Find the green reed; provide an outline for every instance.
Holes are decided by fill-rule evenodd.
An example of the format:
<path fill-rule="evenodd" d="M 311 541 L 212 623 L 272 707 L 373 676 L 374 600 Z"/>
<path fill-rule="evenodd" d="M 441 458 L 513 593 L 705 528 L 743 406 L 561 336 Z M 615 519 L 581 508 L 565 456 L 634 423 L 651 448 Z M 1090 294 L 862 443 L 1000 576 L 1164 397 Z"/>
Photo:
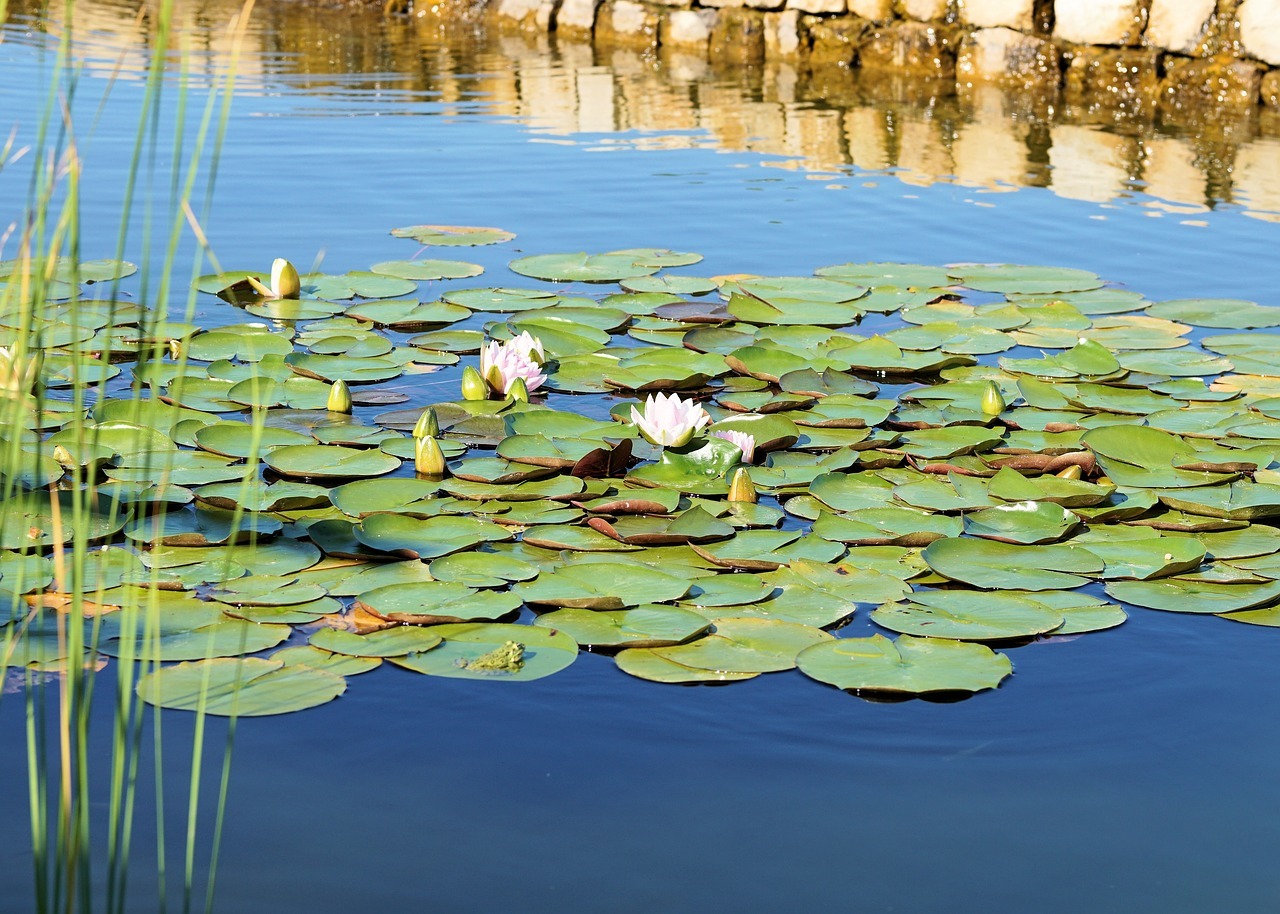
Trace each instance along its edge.
<path fill-rule="evenodd" d="M 66 463 L 66 475 L 50 488 L 54 585 L 14 606 L 16 620 L 0 629 L 0 649 L 8 662 L 20 636 L 41 614 L 56 611 L 60 661 L 48 669 L 25 668 L 23 674 L 35 911 L 42 912 L 126 911 L 142 766 L 154 768 L 158 911 L 170 905 L 164 788 L 165 740 L 160 708 L 149 711 L 134 695 L 137 679 L 160 664 L 151 658 L 159 638 L 158 565 L 153 570 L 149 598 L 126 602 L 114 615 L 120 632 L 120 652 L 98 705 L 109 707 L 109 759 L 101 758 L 90 731 L 105 715 L 93 711 L 99 668 L 77 660 L 100 642 L 102 618 L 85 610 L 103 604 L 107 582 L 90 574 L 90 520 L 98 506 L 97 428 L 87 419 L 97 395 L 75 359 L 70 367 L 71 422 L 82 457 Z M 192 279 L 210 253 L 199 222 L 211 205 L 217 156 L 227 124 L 235 76 L 235 51 L 225 77 L 211 87 L 192 129 L 189 108 L 193 95 L 185 56 L 174 41 L 172 0 L 153 8 L 154 32 L 120 212 L 115 258 L 139 249 L 139 301 L 169 302 L 186 239 L 195 238 Z M 25 151 L 33 160 L 27 203 L 8 239 L 16 262 L 0 295 L 0 309 L 13 319 L 12 370 L 38 365 L 48 343 L 41 317 L 60 280 L 80 287 L 82 165 L 86 138 L 77 134 L 76 97 L 83 78 L 75 57 L 74 0 L 66 0 L 56 62 L 31 146 L 21 150 L 12 135 L 0 147 L 0 174 Z M 40 435 L 33 443 L 20 431 L 39 423 L 48 401 L 43 387 L 17 382 L 0 399 L 0 427 L 16 431 L 0 438 L 0 523 L 29 480 L 40 480 L 40 461 L 50 450 Z M 195 906 L 206 732 L 204 708 L 197 712 L 191 748 L 186 823 L 182 834 L 181 911 Z M 218 849 L 227 801 L 235 718 L 221 754 L 203 908 L 212 910 Z M 161 360 L 168 351 L 155 327 L 167 318 L 164 307 L 143 314 L 137 338 L 157 341 L 138 347 L 138 361 Z M 128 394 L 142 423 L 148 391 L 136 378 Z M 233 48 L 239 48 L 253 3 L 248 0 L 234 28 Z M 159 463 L 147 475 L 164 483 L 172 469 Z M 194 288 L 187 294 L 184 318 L 189 321 L 196 310 Z M 24 590 L 20 564 L 11 599 L 21 601 Z M 120 282 L 112 281 L 107 298 L 114 310 Z M 157 166 L 162 150 L 173 164 L 166 172 Z M 95 873 L 95 858 L 104 846 L 103 873 Z M 158 204 L 153 189 L 163 185 L 168 195 Z M 105 793 L 105 823 L 95 810 Z M 8 0 L 0 0 L 0 23 L 5 20 Z M 149 718 L 153 741 L 144 740 Z M 116 492 L 109 510 L 120 508 Z"/>

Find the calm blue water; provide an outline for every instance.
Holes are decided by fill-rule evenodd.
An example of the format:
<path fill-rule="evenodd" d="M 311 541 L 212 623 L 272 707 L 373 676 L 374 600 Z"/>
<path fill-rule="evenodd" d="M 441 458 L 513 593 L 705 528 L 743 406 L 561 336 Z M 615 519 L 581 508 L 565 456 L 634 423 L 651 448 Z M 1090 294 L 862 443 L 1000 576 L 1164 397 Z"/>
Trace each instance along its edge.
<path fill-rule="evenodd" d="M 1280 631 L 1137 609 L 1121 629 L 1013 649 L 1015 676 L 997 691 L 960 703 L 868 704 L 790 672 L 722 688 L 663 687 L 625 677 L 608 659 L 585 654 L 563 674 L 519 687 L 450 681 L 387 668 L 353 679 L 343 699 L 302 715 L 239 722 L 218 885 L 218 910 L 249 914 L 286 911 L 592 912 L 807 911 L 1265 912 L 1280 907 L 1280 790 L 1273 770 L 1280 751 Z M 784 157 L 715 148 L 660 149 L 642 132 L 551 134 L 446 73 L 434 85 L 464 90 L 459 104 L 398 75 L 290 77 L 288 57 L 260 53 L 263 70 L 234 101 L 206 232 L 225 268 L 263 268 L 279 255 L 335 273 L 414 254 L 415 245 L 386 235 L 395 226 L 426 222 L 501 226 L 521 236 L 511 244 L 456 252 L 487 267 L 485 283 L 528 285 L 503 267 L 519 254 L 655 246 L 700 251 L 707 259 L 686 273 L 800 273 L 847 260 L 1031 262 L 1088 268 L 1157 299 L 1220 295 L 1275 303 L 1280 224 L 1245 216 L 1243 205 L 1217 200 L 1212 211 L 1162 215 L 1132 186 L 1105 203 L 1060 197 L 1051 186 L 990 195 L 950 183 L 906 184 L 890 172 L 847 169 L 828 178 L 770 166 Z M 142 86 L 116 82 L 84 143 L 86 253 L 111 257 Z M 27 911 L 30 897 L 21 699 L 0 702 L 3 848 L 0 911 Z M 18 23 L 0 44 L 0 134 L 16 123 L 19 145 L 32 141 L 52 55 Z M 185 790 L 180 764 L 192 721 L 169 715 L 166 822 L 180 830 Z M 25 198 L 27 168 L 22 162 L 0 172 L 0 223 L 7 223 Z M 155 910 L 148 836 L 140 835 L 134 909 Z M 99 70 L 81 79 L 76 112 L 93 118 L 107 83 Z M 237 322 L 239 311 L 201 300 L 200 322 Z M 166 193 L 171 140 L 156 151 L 157 198 Z M 193 89 L 187 116 L 198 117 L 205 90 Z M 177 106 L 172 82 L 163 101 L 170 124 Z M 860 611 L 849 633 L 871 632 Z M 154 817 L 144 797 L 139 821 Z"/>

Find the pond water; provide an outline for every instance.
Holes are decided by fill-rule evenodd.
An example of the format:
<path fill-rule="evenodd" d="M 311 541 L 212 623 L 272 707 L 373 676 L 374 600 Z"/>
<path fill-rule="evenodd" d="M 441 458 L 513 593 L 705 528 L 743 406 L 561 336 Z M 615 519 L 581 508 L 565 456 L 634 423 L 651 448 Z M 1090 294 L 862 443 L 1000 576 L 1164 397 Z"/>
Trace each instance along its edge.
<path fill-rule="evenodd" d="M 999 688 L 960 702 L 869 703 L 787 671 L 726 687 L 664 687 L 630 678 L 590 653 L 552 678 L 513 687 L 425 677 L 390 667 L 357 679 L 341 700 L 301 714 L 239 722 L 216 890 L 218 909 L 246 914 L 284 910 L 763 911 L 1275 911 L 1280 900 L 1272 853 L 1280 844 L 1280 790 L 1271 771 L 1280 748 L 1280 631 L 1136 609 L 1123 627 L 1082 638 L 1036 642 L 1010 651 L 1017 672 Z M 546 49 L 525 38 L 441 37 L 431 24 L 285 3 L 256 10 L 204 230 L 224 267 L 259 269 L 279 255 L 336 273 L 413 253 L 388 230 L 416 223 L 500 226 L 519 235 L 512 244 L 464 250 L 494 285 L 528 285 L 504 265 L 521 254 L 657 246 L 704 253 L 698 273 L 800 274 L 845 261 L 1045 263 L 1091 270 L 1153 298 L 1238 297 L 1275 305 L 1280 198 L 1280 131 L 1265 115 L 1229 123 L 1153 124 L 1092 112 L 1047 111 L 983 92 L 957 99 L 910 87 L 823 84 L 777 68 L 744 72 L 574 46 Z M 75 24 L 84 71 L 76 96 L 85 169 L 84 246 L 88 256 L 112 256 L 150 37 L 133 4 L 80 1 Z M 0 49 L 0 134 L 16 124 L 18 146 L 32 142 L 55 56 L 47 36 L 66 27 L 58 12 L 12 2 Z M 21 703 L 0 703 L 6 778 L 0 908 L 25 910 L 30 896 Z M 222 30 L 234 7 L 211 1 L 184 15 L 194 121 L 211 81 L 228 66 Z M 131 875 L 137 911 L 154 910 L 151 838 L 141 838 Z M 17 165 L 0 172 L 0 223 L 19 210 L 27 189 Z M 456 371 L 400 384 L 419 404 L 456 390 Z M 180 831 L 186 795 L 174 774 L 162 818 Z M 238 323 L 243 314 L 204 297 L 196 321 Z M 164 726 L 178 760 L 192 722 L 173 713 Z M 862 609 L 844 634 L 874 631 Z M 176 74 L 162 103 L 177 118 Z M 213 724 L 209 741 L 220 753 L 225 727 Z"/>

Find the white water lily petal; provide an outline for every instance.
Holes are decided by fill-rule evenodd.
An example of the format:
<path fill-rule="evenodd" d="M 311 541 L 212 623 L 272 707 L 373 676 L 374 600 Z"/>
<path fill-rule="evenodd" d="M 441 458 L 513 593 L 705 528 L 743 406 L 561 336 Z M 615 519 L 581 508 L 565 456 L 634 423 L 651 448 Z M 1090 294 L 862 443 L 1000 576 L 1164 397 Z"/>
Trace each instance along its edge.
<path fill-rule="evenodd" d="M 674 395 L 659 394 L 646 397 L 643 415 L 633 405 L 631 415 L 643 437 L 652 444 L 664 447 L 680 447 L 689 442 L 695 433 L 711 421 L 710 415 L 699 405 L 691 400 L 685 401 Z"/>
<path fill-rule="evenodd" d="M 753 461 L 756 443 L 754 438 L 751 434 L 734 430 L 716 430 L 709 433 L 711 437 L 717 437 L 737 445 L 743 453 L 742 459 L 743 463 L 749 463 Z"/>

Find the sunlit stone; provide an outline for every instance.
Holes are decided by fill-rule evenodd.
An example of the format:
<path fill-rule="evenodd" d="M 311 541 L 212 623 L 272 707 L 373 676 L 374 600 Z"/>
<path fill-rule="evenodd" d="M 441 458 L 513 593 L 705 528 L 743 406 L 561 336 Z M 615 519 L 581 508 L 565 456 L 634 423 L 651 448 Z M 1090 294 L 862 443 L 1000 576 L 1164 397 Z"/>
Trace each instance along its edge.
<path fill-rule="evenodd" d="M 1203 36 L 1209 19 L 1215 9 L 1215 0 L 1153 0 L 1149 16 L 1149 21 L 1145 37 L 1148 43 L 1158 48 L 1177 53 L 1192 53 Z"/>
<path fill-rule="evenodd" d="M 1034 28 L 1034 0 L 962 0 L 960 7 L 961 22 L 985 28 L 1003 27 L 1029 32 Z"/>
<path fill-rule="evenodd" d="M 1055 0 L 1055 37 L 1074 43 L 1104 45 L 1121 45 L 1135 43 L 1141 35 L 1145 21 L 1143 0 Z"/>
<path fill-rule="evenodd" d="M 1280 65 L 1280 0 L 1243 0 L 1238 11 L 1241 42 L 1247 53 L 1272 65 Z"/>

